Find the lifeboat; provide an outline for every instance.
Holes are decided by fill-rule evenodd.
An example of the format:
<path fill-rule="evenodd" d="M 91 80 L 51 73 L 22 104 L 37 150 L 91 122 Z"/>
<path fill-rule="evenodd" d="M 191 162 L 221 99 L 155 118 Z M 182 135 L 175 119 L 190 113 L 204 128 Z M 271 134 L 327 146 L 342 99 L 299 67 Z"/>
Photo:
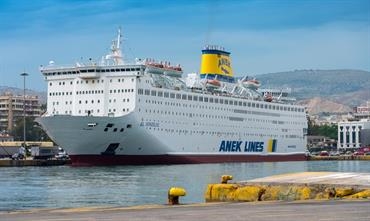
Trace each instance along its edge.
<path fill-rule="evenodd" d="M 273 98 L 274 97 L 270 94 L 272 93 L 268 93 L 264 95 L 264 100 L 268 102 L 272 102 Z"/>
<path fill-rule="evenodd" d="M 208 79 L 206 82 L 206 86 L 209 87 L 215 88 L 219 88 L 221 85 L 220 81 L 216 79 Z"/>
<path fill-rule="evenodd" d="M 261 84 L 260 83 L 258 80 L 254 79 L 248 79 L 250 80 L 246 80 L 242 81 L 242 83 L 243 87 L 256 90 L 257 89 L 259 88 Z"/>

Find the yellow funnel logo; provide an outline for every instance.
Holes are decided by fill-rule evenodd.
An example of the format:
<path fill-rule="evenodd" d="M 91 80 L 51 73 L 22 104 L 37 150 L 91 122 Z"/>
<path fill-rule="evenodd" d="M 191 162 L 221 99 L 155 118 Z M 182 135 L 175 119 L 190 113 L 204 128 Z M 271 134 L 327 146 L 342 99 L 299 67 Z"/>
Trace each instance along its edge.
<path fill-rule="evenodd" d="M 213 46 L 209 46 L 202 50 L 202 57 L 200 74 L 203 75 L 217 75 L 217 79 L 223 78 L 227 79 L 228 78 L 233 78 L 233 73 L 231 65 L 230 53 L 225 51 L 219 47 Z"/>

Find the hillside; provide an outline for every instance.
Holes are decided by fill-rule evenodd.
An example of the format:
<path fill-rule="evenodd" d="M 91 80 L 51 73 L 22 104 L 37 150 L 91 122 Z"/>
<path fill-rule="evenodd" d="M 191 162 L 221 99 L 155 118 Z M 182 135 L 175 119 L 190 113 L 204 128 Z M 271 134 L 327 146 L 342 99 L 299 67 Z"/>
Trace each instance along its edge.
<path fill-rule="evenodd" d="M 259 75 L 255 76 L 261 81 L 263 88 L 285 88 L 287 87 L 292 88 L 293 94 L 298 100 L 308 99 L 316 97 L 320 97 L 325 99 L 334 101 L 349 106 L 355 106 L 363 104 L 368 100 L 370 100 L 370 72 L 358 70 L 295 70 L 295 71 L 272 73 Z"/>
<path fill-rule="evenodd" d="M 308 99 L 299 101 L 298 103 L 305 106 L 306 107 L 309 114 L 317 114 L 325 112 L 330 113 L 347 113 L 352 111 L 352 110 L 349 106 L 338 103 L 328 100 L 323 99 L 319 97 L 315 97 L 315 98 Z"/>

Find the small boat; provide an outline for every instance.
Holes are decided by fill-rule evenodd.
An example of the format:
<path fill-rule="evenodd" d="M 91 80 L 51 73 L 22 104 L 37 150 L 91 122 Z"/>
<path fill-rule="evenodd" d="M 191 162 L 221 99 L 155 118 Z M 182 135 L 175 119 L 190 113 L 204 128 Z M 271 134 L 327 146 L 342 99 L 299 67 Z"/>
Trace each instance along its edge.
<path fill-rule="evenodd" d="M 272 94 L 270 93 L 268 93 L 264 95 L 264 100 L 267 102 L 272 102 L 273 98 Z"/>
<path fill-rule="evenodd" d="M 219 88 L 221 85 L 220 81 L 216 79 L 208 79 L 206 82 L 206 86 L 209 87 L 215 88 Z"/>
<path fill-rule="evenodd" d="M 258 80 L 254 79 L 248 79 L 250 80 L 246 80 L 242 81 L 242 85 L 246 88 L 252 89 L 256 89 L 255 90 L 259 88 L 261 84 L 260 83 Z"/>

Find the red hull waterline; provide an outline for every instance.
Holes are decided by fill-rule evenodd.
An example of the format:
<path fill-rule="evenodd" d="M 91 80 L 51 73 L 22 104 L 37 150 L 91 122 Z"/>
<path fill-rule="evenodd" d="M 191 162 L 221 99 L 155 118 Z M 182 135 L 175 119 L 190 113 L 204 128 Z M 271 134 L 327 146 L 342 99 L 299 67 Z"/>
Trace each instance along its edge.
<path fill-rule="evenodd" d="M 213 163 L 225 163 L 248 162 L 270 162 L 293 161 L 304 161 L 308 159 L 305 154 L 289 154 L 285 155 L 185 155 L 187 156 L 181 155 L 182 156 L 176 155 L 70 155 L 72 166 L 102 166 L 125 165 L 143 165 L 166 164 L 190 164 Z"/>

